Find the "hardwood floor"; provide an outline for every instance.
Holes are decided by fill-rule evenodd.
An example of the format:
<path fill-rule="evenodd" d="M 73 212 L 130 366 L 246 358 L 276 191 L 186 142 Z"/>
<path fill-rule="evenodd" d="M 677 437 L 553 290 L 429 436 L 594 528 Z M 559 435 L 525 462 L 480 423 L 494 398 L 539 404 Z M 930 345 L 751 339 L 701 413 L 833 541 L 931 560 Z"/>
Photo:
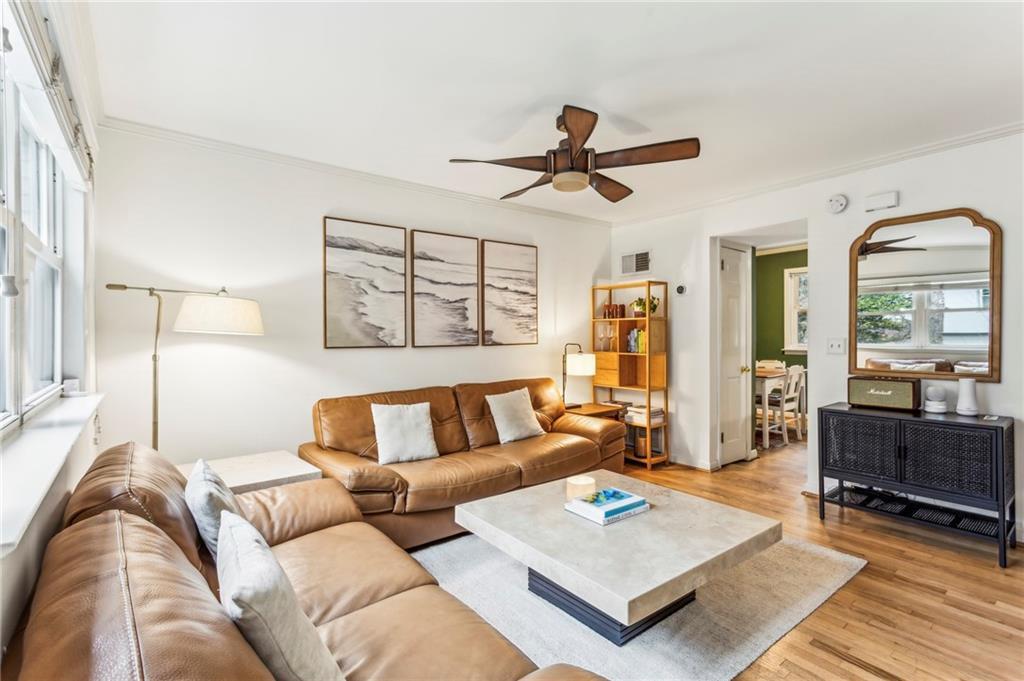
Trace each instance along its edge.
<path fill-rule="evenodd" d="M 818 520 L 816 498 L 800 494 L 806 477 L 806 446 L 797 444 L 764 452 L 755 461 L 732 464 L 712 474 L 675 465 L 648 471 L 626 464 L 629 475 L 781 520 L 785 534 L 864 558 L 869 564 L 823 605 L 767 651 L 738 678 L 743 679 L 1024 679 L 1024 547 L 1011 551 L 1008 569 L 997 567 L 995 544 L 899 522 L 864 512 L 827 506 L 825 524 Z"/>

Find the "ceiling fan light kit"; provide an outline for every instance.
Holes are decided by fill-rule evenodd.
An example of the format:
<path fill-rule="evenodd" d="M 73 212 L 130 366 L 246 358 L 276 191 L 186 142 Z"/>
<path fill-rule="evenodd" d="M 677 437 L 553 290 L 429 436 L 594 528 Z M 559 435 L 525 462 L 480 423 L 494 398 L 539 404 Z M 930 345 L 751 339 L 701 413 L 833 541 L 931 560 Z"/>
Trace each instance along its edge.
<path fill-rule="evenodd" d="M 557 191 L 568 192 L 580 191 L 589 186 L 610 202 L 617 202 L 632 194 L 632 189 L 596 171 L 604 169 L 690 159 L 700 155 L 700 142 L 698 138 L 689 138 L 600 153 L 585 146 L 597 124 L 598 113 L 566 104 L 556 119 L 556 128 L 568 136 L 559 141 L 557 149 L 548 150 L 544 156 L 531 156 L 489 160 L 451 159 L 451 163 L 484 163 L 526 170 L 538 171 L 543 173 L 534 183 L 524 188 L 502 196 L 503 200 L 519 196 L 531 189 L 549 184 Z"/>
<path fill-rule="evenodd" d="M 566 171 L 553 176 L 552 181 L 552 185 L 555 190 L 566 192 L 574 192 L 588 188 L 590 179 L 587 173 L 575 171 Z"/>

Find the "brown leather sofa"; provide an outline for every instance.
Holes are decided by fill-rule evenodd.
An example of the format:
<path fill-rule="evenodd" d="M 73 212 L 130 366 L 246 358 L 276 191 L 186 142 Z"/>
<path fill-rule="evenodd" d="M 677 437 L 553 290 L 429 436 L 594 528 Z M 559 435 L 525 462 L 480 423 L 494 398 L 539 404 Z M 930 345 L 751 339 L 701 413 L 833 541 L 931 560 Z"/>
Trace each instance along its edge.
<path fill-rule="evenodd" d="M 323 470 L 326 476 L 338 479 L 350 491 L 367 521 L 406 549 L 466 531 L 454 523 L 454 505 L 598 468 L 621 472 L 624 463 L 625 425 L 611 420 L 567 414 L 553 379 L 537 378 L 484 383 L 465 383 L 449 387 L 434 387 L 319 400 L 312 409 L 315 441 L 299 446 L 299 456 Z M 429 402 L 435 440 L 440 456 L 434 459 L 384 465 L 378 464 L 371 404 L 409 404 Z M 517 390 L 526 386 L 544 435 L 501 445 L 485 396 Z"/>
<path fill-rule="evenodd" d="M 63 529 L 49 542 L 25 627 L 15 635 L 2 664 L 4 681 L 51 681 L 58 679 L 125 681 L 273 681 L 270 673 L 223 610 L 216 595 L 215 571 L 183 498 L 185 478 L 155 451 L 129 443 L 104 452 L 81 480 L 67 505 Z M 439 588 L 434 578 L 382 533 L 360 520 L 363 516 L 349 493 L 334 479 L 319 479 L 238 495 L 241 512 L 264 535 L 293 585 L 302 607 L 339 663 L 347 681 L 418 679 L 463 680 L 598 681 L 602 678 L 570 665 L 556 665 L 540 670 L 512 644 L 460 601 Z"/>

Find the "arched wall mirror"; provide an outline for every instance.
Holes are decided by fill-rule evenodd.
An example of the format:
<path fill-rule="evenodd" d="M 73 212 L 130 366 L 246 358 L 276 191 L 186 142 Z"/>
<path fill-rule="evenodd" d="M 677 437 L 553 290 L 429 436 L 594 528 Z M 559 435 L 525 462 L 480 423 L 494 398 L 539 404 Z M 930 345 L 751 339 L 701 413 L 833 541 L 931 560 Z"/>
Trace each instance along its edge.
<path fill-rule="evenodd" d="M 849 369 L 851 374 L 954 380 L 969 376 L 988 383 L 1000 381 L 1000 347 L 1002 234 L 999 226 L 972 209 L 960 208 L 888 219 L 873 223 L 851 246 L 849 294 Z"/>

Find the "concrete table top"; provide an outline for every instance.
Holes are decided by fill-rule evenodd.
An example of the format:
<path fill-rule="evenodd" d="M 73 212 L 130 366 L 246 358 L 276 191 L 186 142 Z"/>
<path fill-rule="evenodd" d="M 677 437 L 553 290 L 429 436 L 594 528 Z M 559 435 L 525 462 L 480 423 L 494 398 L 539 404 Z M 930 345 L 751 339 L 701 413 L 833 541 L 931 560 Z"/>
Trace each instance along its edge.
<path fill-rule="evenodd" d="M 605 470 L 587 473 L 596 479 L 598 489 L 611 486 L 645 497 L 652 506 L 649 511 L 603 527 L 564 509 L 565 479 L 455 506 L 455 522 L 562 588 L 627 626 L 651 615 L 727 570 L 782 539 L 782 524 L 778 521 Z"/>

